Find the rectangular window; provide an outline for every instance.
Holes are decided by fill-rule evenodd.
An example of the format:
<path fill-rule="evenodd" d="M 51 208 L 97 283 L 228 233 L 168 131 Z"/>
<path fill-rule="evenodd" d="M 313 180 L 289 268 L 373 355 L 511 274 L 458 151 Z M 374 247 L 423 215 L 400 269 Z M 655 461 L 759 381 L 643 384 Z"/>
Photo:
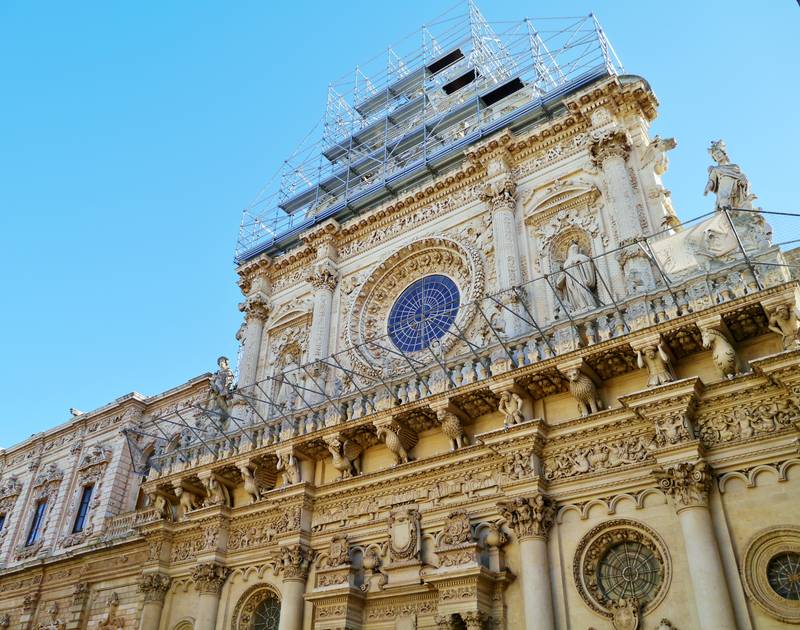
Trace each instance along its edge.
<path fill-rule="evenodd" d="M 84 529 L 91 499 L 93 491 L 93 486 L 84 486 L 80 502 L 73 529 L 73 533 L 79 533 Z"/>
<path fill-rule="evenodd" d="M 38 541 L 47 506 L 47 501 L 43 500 L 36 504 L 35 513 L 26 541 L 26 546 L 30 546 L 34 544 Z"/>

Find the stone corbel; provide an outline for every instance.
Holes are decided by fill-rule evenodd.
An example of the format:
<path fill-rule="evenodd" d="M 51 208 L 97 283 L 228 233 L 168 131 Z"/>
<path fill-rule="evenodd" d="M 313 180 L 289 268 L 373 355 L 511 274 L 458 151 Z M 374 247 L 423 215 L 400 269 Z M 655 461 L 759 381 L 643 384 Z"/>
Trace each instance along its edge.
<path fill-rule="evenodd" d="M 676 380 L 674 369 L 676 360 L 669 346 L 665 343 L 660 334 L 657 333 L 636 339 L 630 342 L 630 346 L 637 356 L 637 362 L 640 368 L 646 368 L 648 372 L 648 387 L 663 385 Z"/>
<path fill-rule="evenodd" d="M 237 463 L 237 467 L 241 475 L 245 492 L 249 495 L 251 504 L 261 499 L 262 495 L 275 487 L 276 476 L 276 472 L 259 463 L 252 459 L 248 459 Z"/>
<path fill-rule="evenodd" d="M 767 316 L 769 330 L 779 336 L 784 350 L 800 348 L 800 330 L 798 302 L 800 297 L 799 291 L 796 287 L 790 295 L 784 294 L 768 297 L 761 300 L 762 307 Z"/>
<path fill-rule="evenodd" d="M 191 482 L 189 479 L 173 480 L 173 488 L 182 512 L 181 516 L 185 518 L 187 513 L 202 507 L 205 490 L 200 486 Z"/>
<path fill-rule="evenodd" d="M 506 379 L 499 381 L 495 381 L 489 384 L 490 390 L 500 398 L 498 410 L 503 416 L 503 422 L 504 428 L 524 423 L 532 420 L 534 416 L 533 407 L 533 400 L 527 390 L 516 383 L 515 379 Z"/>
<path fill-rule="evenodd" d="M 395 465 L 406 463 L 410 461 L 409 451 L 416 445 L 418 438 L 417 434 L 410 429 L 405 422 L 395 418 L 394 417 L 373 420 L 373 424 L 376 430 L 378 438 L 383 441 L 387 448 L 392 454 L 395 460 Z"/>
<path fill-rule="evenodd" d="M 198 474 L 198 476 L 205 490 L 205 497 L 203 503 L 204 507 L 210 507 L 215 506 L 227 508 L 232 506 L 231 496 L 231 492 L 235 484 L 229 479 L 212 471 L 204 471 Z"/>
<path fill-rule="evenodd" d="M 306 233 L 303 237 L 303 242 L 315 251 L 317 260 L 329 259 L 335 263 L 338 259 L 337 237 L 341 230 L 340 224 L 335 219 L 328 219 Z"/>
<path fill-rule="evenodd" d="M 307 479 L 313 479 L 313 465 L 301 466 L 301 462 L 306 463 L 300 457 L 296 449 L 292 446 L 276 450 L 277 461 L 276 464 L 276 472 L 282 476 L 280 483 L 280 487 L 297 484 Z M 307 471 L 302 469 L 307 467 Z"/>
<path fill-rule="evenodd" d="M 604 405 L 597 389 L 602 385 L 602 381 L 592 368 L 581 358 L 577 358 L 556 365 L 558 370 L 568 381 L 570 393 L 578 405 L 580 415 L 584 417 L 603 409 Z"/>
<path fill-rule="evenodd" d="M 470 422 L 469 416 L 456 405 L 448 400 L 443 400 L 431 404 L 430 408 L 435 412 L 443 433 L 450 441 L 452 451 L 469 445 L 469 440 L 464 431 L 464 425 Z"/>
<path fill-rule="evenodd" d="M 246 296 L 260 292 L 267 296 L 271 295 L 271 284 L 269 278 L 269 274 L 272 264 L 270 257 L 265 254 L 261 254 L 260 256 L 248 261 L 239 267 L 237 271 L 239 278 L 238 284 L 244 296 Z"/>
<path fill-rule="evenodd" d="M 701 333 L 703 347 L 711 351 L 714 364 L 723 377 L 731 379 L 740 374 L 744 373 L 748 368 L 744 360 L 739 356 L 727 326 L 719 313 L 697 319 L 696 324 Z"/>

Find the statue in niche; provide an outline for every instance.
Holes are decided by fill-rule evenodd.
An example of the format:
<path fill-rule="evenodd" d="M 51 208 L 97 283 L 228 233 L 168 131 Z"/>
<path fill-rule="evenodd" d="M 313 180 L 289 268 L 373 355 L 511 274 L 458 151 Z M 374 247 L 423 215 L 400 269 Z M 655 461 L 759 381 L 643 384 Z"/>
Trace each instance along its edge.
<path fill-rule="evenodd" d="M 235 387 L 234 380 L 234 375 L 229 366 L 229 361 L 227 357 L 222 356 L 217 359 L 218 369 L 214 374 L 212 379 L 208 402 L 206 409 L 215 426 L 223 429 L 230 415 L 229 404 L 232 398 Z"/>
<path fill-rule="evenodd" d="M 709 152 L 717 164 L 709 167 L 709 178 L 704 193 L 714 192 L 716 196 L 715 210 L 721 211 L 726 208 L 735 208 L 752 209 L 752 202 L 756 197 L 751 193 L 749 181 L 739 166 L 730 162 L 726 149 L 726 145 L 723 140 L 712 141 Z"/>
<path fill-rule="evenodd" d="M 301 377 L 299 373 L 300 367 L 295 358 L 293 353 L 289 352 L 286 357 L 282 372 L 277 379 L 279 384 L 276 399 L 277 405 L 283 408 L 293 409 L 295 407 L 298 395 L 298 389 L 300 385 Z"/>
<path fill-rule="evenodd" d="M 559 275 L 556 285 L 562 294 L 562 299 L 576 312 L 593 308 L 597 306 L 597 299 L 595 294 L 597 283 L 596 272 L 588 256 L 582 253 L 577 242 L 573 240 L 568 249 L 567 256 L 562 267 L 563 271 Z"/>

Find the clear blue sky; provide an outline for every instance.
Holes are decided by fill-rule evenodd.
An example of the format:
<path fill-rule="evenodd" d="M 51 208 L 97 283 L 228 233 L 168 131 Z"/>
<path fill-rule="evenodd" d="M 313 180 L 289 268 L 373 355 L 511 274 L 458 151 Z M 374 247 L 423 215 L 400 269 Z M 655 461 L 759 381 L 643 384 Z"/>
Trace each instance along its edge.
<path fill-rule="evenodd" d="M 68 407 L 90 410 L 134 389 L 151 396 L 212 368 L 219 353 L 235 356 L 239 298 L 232 258 L 241 211 L 323 113 L 326 85 L 451 6 L 448 1 L 356 2 L 27 2 L 8 0 L 0 3 L 0 246 L 3 274 L 0 343 L 3 353 L 0 446 L 7 446 L 69 418 Z M 665 180 L 682 219 L 710 210 L 711 199 L 702 197 L 709 160 L 706 150 L 710 138 L 725 137 L 732 159 L 744 167 L 765 209 L 800 211 L 797 196 L 799 12 L 796 0 L 676 2 L 485 0 L 481 6 L 488 20 L 597 13 L 628 71 L 647 77 L 663 105 L 653 132 L 679 139 Z M 792 223 L 778 223 L 777 237 L 790 239 Z"/>

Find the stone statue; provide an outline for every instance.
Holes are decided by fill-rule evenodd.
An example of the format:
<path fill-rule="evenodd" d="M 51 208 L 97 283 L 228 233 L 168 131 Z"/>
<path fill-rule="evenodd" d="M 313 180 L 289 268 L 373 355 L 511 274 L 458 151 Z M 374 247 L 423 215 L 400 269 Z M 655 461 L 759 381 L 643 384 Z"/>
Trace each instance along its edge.
<path fill-rule="evenodd" d="M 566 258 L 562 267 L 563 271 L 560 275 L 556 284 L 562 294 L 563 298 L 574 311 L 581 311 L 597 307 L 597 301 L 595 294 L 597 280 L 595 270 L 588 256 L 582 253 L 577 242 L 573 241 L 569 247 Z"/>
<path fill-rule="evenodd" d="M 660 342 L 658 345 L 651 345 L 646 347 L 642 350 L 637 350 L 637 364 L 640 369 L 646 367 L 649 375 L 647 386 L 657 386 L 676 380 L 673 372 L 670 359 L 663 346 Z"/>
<path fill-rule="evenodd" d="M 286 357 L 282 373 L 279 377 L 279 387 L 276 400 L 278 405 L 290 409 L 294 408 L 298 394 L 296 389 L 300 383 L 298 372 L 300 368 L 293 353 L 288 353 Z"/>
<path fill-rule="evenodd" d="M 198 496 L 194 493 L 186 490 L 181 486 L 177 485 L 174 490 L 184 514 L 188 512 L 196 509 L 201 506 L 201 502 Z"/>
<path fill-rule="evenodd" d="M 395 460 L 395 464 L 397 465 L 409 462 L 409 456 L 407 451 L 400 436 L 400 431 L 396 426 L 390 425 L 385 425 L 377 427 L 377 437 L 384 441 L 387 448 L 392 454 Z"/>
<path fill-rule="evenodd" d="M 234 379 L 234 375 L 229 366 L 229 361 L 227 357 L 222 356 L 217 359 L 218 369 L 213 376 L 209 396 L 209 400 L 206 409 L 210 413 L 212 420 L 218 427 L 223 428 L 230 414 L 229 407 L 229 403 L 231 399 L 235 388 Z"/>
<path fill-rule="evenodd" d="M 730 163 L 725 144 L 723 140 L 712 141 L 709 152 L 717 165 L 709 167 L 709 178 L 703 195 L 707 195 L 710 191 L 716 193 L 716 200 L 715 209 L 720 211 L 725 208 L 735 208 L 752 209 L 752 201 L 756 197 L 751 193 L 749 181 L 738 165 Z"/>
<path fill-rule="evenodd" d="M 718 330 L 713 328 L 705 328 L 701 330 L 701 338 L 703 347 L 712 351 L 712 359 L 715 365 L 718 369 L 726 378 L 731 379 L 736 375 L 745 372 L 740 358 L 725 334 Z"/>
<path fill-rule="evenodd" d="M 292 453 L 290 453 L 284 458 L 283 454 L 278 453 L 277 457 L 276 470 L 283 473 L 283 485 L 292 485 L 300 482 L 301 479 L 299 467 L 296 459 Z"/>
<path fill-rule="evenodd" d="M 792 308 L 789 304 L 779 304 L 769 315 L 768 326 L 769 330 L 773 331 L 781 337 L 784 351 L 800 345 L 800 333 L 798 321 L 798 313 L 796 308 Z"/>
<path fill-rule="evenodd" d="M 332 465 L 339 473 L 341 479 L 349 478 L 361 474 L 361 462 L 360 458 L 364 448 L 354 440 L 350 439 L 341 440 L 338 436 L 330 436 L 323 439 L 332 458 Z"/>
<path fill-rule="evenodd" d="M 596 387 L 592 379 L 583 373 L 577 367 L 567 370 L 566 375 L 569 382 L 569 391 L 578 404 L 579 410 L 582 417 L 595 413 L 603 408 L 603 404 L 597 392 Z"/>
<path fill-rule="evenodd" d="M 504 416 L 503 424 L 505 429 L 510 425 L 522 424 L 525 420 L 522 411 L 523 402 L 521 397 L 514 392 L 509 391 L 505 391 L 501 393 L 498 409 Z"/>

